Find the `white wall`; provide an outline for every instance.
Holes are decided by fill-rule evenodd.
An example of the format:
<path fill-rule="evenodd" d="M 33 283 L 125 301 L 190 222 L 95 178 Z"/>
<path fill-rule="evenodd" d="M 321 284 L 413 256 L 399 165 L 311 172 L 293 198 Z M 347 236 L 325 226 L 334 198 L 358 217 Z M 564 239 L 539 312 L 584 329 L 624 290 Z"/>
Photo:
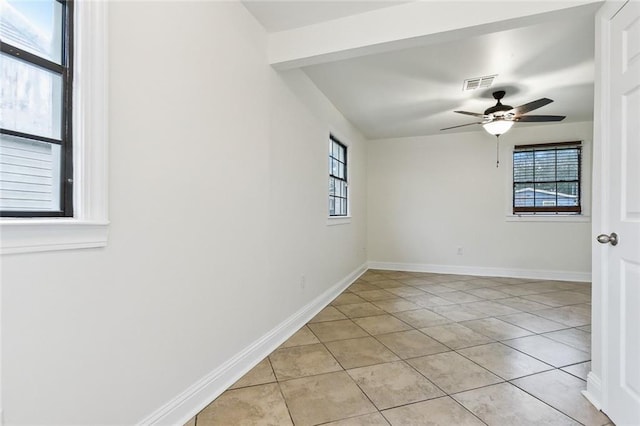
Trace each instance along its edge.
<path fill-rule="evenodd" d="M 271 69 L 266 60 L 266 34 L 241 4 L 216 2 L 112 2 L 110 6 L 110 241 L 105 249 L 9 255 L 2 258 L 3 405 L 6 424 L 132 424 L 139 422 L 242 351 L 365 262 L 365 152 L 362 138 L 317 92 L 300 72 L 281 76 Z M 330 128 L 346 138 L 352 155 L 353 220 L 347 225 L 327 226 L 327 139 Z M 306 288 L 300 289 L 300 275 L 305 274 Z"/>
<path fill-rule="evenodd" d="M 583 195 L 589 195 L 590 165 L 589 155 L 592 139 L 592 122 L 566 124 L 547 124 L 513 129 L 500 138 L 501 166 L 496 168 L 496 139 L 479 129 L 475 132 L 375 141 L 368 142 L 368 241 L 369 259 L 374 265 L 466 273 L 514 275 L 579 279 L 590 274 L 590 221 L 578 222 L 536 222 L 508 221 L 511 152 L 514 144 L 585 140 L 585 158 Z M 457 255 L 457 247 L 463 247 L 463 255 Z M 585 199 L 588 211 L 589 201 Z"/>

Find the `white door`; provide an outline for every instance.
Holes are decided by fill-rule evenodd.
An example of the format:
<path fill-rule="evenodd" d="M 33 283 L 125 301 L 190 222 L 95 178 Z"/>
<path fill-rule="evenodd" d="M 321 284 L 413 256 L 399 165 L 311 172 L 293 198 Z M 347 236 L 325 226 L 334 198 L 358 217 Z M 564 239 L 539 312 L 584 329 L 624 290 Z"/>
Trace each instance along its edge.
<path fill-rule="evenodd" d="M 594 218 L 593 231 L 599 242 L 594 247 L 594 260 L 599 260 L 599 265 L 594 268 L 594 290 L 599 289 L 601 297 L 594 298 L 594 304 L 602 303 L 594 312 L 601 310 L 602 402 L 602 410 L 619 426 L 640 425 L 640 1 L 630 0 L 622 7 L 608 5 L 607 23 L 601 27 L 600 39 L 609 50 L 600 57 L 601 77 L 601 117 L 596 117 L 596 129 L 600 129 L 601 156 L 598 172 L 601 185 L 597 209 L 600 213 Z M 617 234 L 617 245 L 614 237 L 613 233 Z"/>

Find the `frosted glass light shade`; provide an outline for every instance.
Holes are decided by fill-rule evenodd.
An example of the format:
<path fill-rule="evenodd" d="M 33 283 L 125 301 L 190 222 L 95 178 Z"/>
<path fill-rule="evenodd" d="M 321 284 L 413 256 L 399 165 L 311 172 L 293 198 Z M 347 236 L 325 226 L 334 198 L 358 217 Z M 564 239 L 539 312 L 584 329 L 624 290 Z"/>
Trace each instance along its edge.
<path fill-rule="evenodd" d="M 515 122 L 508 120 L 495 120 L 490 122 L 483 125 L 484 129 L 491 135 L 501 135 L 507 132 L 512 126 Z"/>

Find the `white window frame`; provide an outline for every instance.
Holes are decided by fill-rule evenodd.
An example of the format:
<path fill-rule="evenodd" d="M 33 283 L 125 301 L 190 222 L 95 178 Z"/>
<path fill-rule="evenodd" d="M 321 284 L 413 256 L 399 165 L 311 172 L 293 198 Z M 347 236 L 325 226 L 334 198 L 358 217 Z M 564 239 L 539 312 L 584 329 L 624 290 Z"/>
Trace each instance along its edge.
<path fill-rule="evenodd" d="M 24 253 L 98 247 L 106 246 L 108 239 L 108 155 L 107 56 L 107 31 L 108 1 L 74 1 L 74 19 L 75 29 L 74 50 L 73 139 L 74 183 L 73 188 L 74 218 L 10 218 L 4 217 L 0 219 L 0 254 Z"/>
<path fill-rule="evenodd" d="M 513 214 L 512 208 L 513 204 L 513 153 L 514 147 L 510 146 L 508 166 L 504 168 L 506 173 L 505 180 L 506 184 L 505 197 L 505 220 L 509 222 L 591 222 L 591 188 L 592 146 L 590 141 L 580 140 L 582 148 L 581 161 L 581 192 L 580 196 L 581 202 L 581 214 L 562 214 L 558 213 L 544 214 Z M 538 143 L 542 144 L 554 141 L 537 141 L 526 145 Z M 518 143 L 521 145 L 526 143 Z"/>
<path fill-rule="evenodd" d="M 331 141 L 331 135 L 338 140 L 340 144 L 344 145 L 346 148 L 346 167 L 347 195 L 347 216 L 330 216 L 327 208 L 326 212 L 327 216 L 327 225 L 329 226 L 350 224 L 352 220 L 351 211 L 351 195 L 352 197 L 351 176 L 352 161 L 351 154 L 351 145 L 348 139 L 334 129 L 330 129 L 328 133 L 330 134 L 329 141 Z M 327 201 L 329 196 L 329 180 L 327 180 L 327 197 Z M 328 179 L 330 179 L 330 169 L 329 171 Z M 325 156 L 325 160 L 324 164 L 327 164 Z M 326 152 L 329 154 L 330 150 Z"/>

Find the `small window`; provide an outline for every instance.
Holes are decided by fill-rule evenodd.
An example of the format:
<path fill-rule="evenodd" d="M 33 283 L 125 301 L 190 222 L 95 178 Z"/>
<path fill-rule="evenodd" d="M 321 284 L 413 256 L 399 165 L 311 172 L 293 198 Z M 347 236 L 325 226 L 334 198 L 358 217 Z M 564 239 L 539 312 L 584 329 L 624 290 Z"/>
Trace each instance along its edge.
<path fill-rule="evenodd" d="M 0 28 L 1 46 L 0 77 L 2 101 L 0 105 L 0 216 L 20 217 L 73 217 L 72 187 L 73 169 L 71 138 L 72 132 L 72 71 L 73 10 L 71 1 L 55 0 L 31 2 L 9 0 L 4 2 Z"/>
<path fill-rule="evenodd" d="M 329 142 L 329 216 L 348 216 L 348 191 L 347 168 L 347 147 L 340 142 L 331 134 Z"/>
<path fill-rule="evenodd" d="M 581 142 L 566 142 L 562 143 L 515 146 L 513 154 L 513 214 L 581 214 Z"/>

